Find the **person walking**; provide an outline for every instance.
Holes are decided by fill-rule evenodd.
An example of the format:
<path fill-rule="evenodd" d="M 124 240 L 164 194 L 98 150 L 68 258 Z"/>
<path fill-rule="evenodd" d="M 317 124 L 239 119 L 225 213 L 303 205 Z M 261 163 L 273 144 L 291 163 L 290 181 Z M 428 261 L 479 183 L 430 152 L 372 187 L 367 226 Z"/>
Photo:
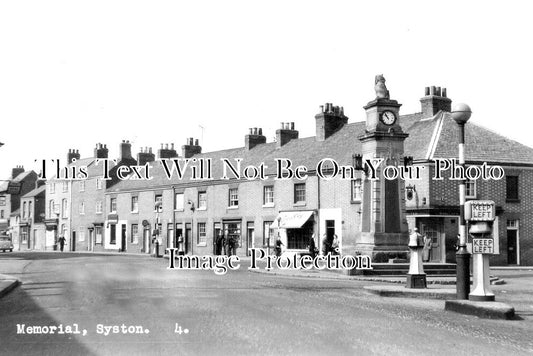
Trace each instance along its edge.
<path fill-rule="evenodd" d="M 60 247 L 60 251 L 63 252 L 64 248 L 64 247 L 66 240 L 64 237 L 65 236 L 60 236 L 58 240 Z"/>

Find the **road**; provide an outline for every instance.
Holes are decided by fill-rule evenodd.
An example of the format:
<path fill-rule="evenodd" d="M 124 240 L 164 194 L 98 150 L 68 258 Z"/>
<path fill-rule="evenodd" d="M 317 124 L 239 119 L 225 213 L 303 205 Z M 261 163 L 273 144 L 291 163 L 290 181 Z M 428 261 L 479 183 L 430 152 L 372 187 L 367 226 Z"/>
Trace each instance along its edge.
<path fill-rule="evenodd" d="M 337 353 L 343 355 L 369 354 L 388 355 L 472 355 L 527 354 L 533 352 L 533 315 L 525 313 L 520 321 L 485 320 L 444 311 L 442 301 L 401 298 L 383 298 L 365 293 L 361 288 L 372 283 L 361 281 L 293 278 L 248 272 L 244 261 L 239 269 L 219 276 L 210 271 L 167 270 L 167 260 L 140 256 L 93 255 L 70 253 L 8 253 L 0 255 L 0 271 L 20 278 L 24 284 L 0 300 L 0 354 L 11 355 L 231 355 L 280 354 L 312 355 Z M 76 324 L 82 334 L 17 334 L 17 324 L 27 326 L 67 326 Z M 126 330 L 143 331 L 135 334 L 122 334 L 122 324 Z M 119 334 L 103 326 L 115 326 Z M 97 330 L 111 332 L 106 336 Z"/>

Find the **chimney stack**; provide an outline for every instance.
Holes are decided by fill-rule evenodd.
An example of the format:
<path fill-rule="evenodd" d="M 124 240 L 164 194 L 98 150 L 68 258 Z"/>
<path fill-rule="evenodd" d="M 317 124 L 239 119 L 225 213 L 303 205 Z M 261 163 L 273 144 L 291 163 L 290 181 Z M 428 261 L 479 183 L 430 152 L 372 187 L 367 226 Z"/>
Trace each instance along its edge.
<path fill-rule="evenodd" d="M 138 165 L 143 166 L 147 163 L 149 162 L 153 162 L 155 160 L 155 156 L 152 152 L 152 148 L 150 147 L 141 147 L 140 151 L 137 155 L 137 159 Z"/>
<path fill-rule="evenodd" d="M 174 143 L 171 143 L 169 149 L 169 144 L 162 144 L 161 142 L 161 147 L 158 151 L 158 158 L 161 159 L 166 159 L 178 157 L 178 153 L 177 152 L 174 148 Z"/>
<path fill-rule="evenodd" d="M 80 159 L 80 155 L 78 150 L 74 149 L 69 149 L 67 157 L 67 163 L 69 164 L 73 163 L 73 159 L 78 160 Z"/>
<path fill-rule="evenodd" d="M 277 130 L 276 131 L 276 147 L 279 148 L 283 146 L 291 140 L 296 139 L 298 139 L 299 135 L 299 133 L 295 128 L 294 122 L 282 122 L 281 124 L 281 128 Z"/>
<path fill-rule="evenodd" d="M 245 135 L 245 146 L 246 150 L 249 150 L 260 144 L 262 144 L 266 143 L 266 138 L 262 133 L 262 128 L 250 128 L 249 130 L 249 134 Z"/>
<path fill-rule="evenodd" d="M 343 107 L 335 106 L 331 103 L 327 103 L 320 106 L 320 112 L 315 116 L 316 124 L 316 137 L 317 141 L 323 141 L 325 140 L 343 127 L 348 121 L 348 117 L 344 115 L 344 111 Z"/>
<path fill-rule="evenodd" d="M 182 156 L 185 158 L 189 158 L 197 154 L 200 154 L 202 150 L 201 145 L 200 147 L 198 139 L 194 140 L 194 138 L 189 138 L 186 140 L 186 144 L 182 146 Z"/>
<path fill-rule="evenodd" d="M 134 159 L 133 158 L 131 154 L 131 143 L 127 140 L 122 140 L 122 143 L 120 144 L 119 153 L 120 151 L 119 161 L 130 160 Z"/>
<path fill-rule="evenodd" d="M 425 96 L 420 99 L 423 118 L 427 118 L 433 116 L 440 111 L 451 112 L 451 106 L 452 100 L 447 97 L 447 92 L 446 88 L 432 86 L 425 88 Z"/>
<path fill-rule="evenodd" d="M 95 148 L 94 151 L 94 157 L 97 158 L 103 159 L 108 158 L 108 150 L 105 144 L 97 143 Z"/>
<path fill-rule="evenodd" d="M 24 167 L 20 165 L 17 165 L 16 167 L 12 169 L 12 172 L 11 179 L 15 179 L 18 175 L 24 172 Z"/>

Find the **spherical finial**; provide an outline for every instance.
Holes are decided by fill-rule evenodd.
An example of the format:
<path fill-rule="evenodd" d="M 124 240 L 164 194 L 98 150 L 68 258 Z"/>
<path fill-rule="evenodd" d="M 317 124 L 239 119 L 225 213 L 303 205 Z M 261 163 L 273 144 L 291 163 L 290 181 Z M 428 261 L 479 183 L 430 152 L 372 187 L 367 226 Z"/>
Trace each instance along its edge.
<path fill-rule="evenodd" d="M 452 110 L 451 114 L 453 119 L 459 124 L 464 124 L 468 121 L 471 116 L 472 112 L 470 108 L 467 104 L 461 103 L 457 103 L 459 104 L 455 104 Z"/>

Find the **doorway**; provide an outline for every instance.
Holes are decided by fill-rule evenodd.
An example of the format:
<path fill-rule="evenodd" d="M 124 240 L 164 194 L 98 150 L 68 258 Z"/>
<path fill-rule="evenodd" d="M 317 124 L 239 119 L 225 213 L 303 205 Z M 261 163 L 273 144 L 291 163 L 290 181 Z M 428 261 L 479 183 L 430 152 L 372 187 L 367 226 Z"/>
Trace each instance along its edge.
<path fill-rule="evenodd" d="M 179 238 L 183 236 L 183 224 L 181 223 L 176 223 L 176 231 L 174 237 L 174 247 L 179 249 Z"/>
<path fill-rule="evenodd" d="M 214 223 L 213 229 L 214 233 L 213 244 L 213 254 L 216 255 L 220 254 L 224 254 L 224 247 L 221 242 L 220 243 L 219 237 L 221 233 L 221 225 L 218 221 L 217 223 Z M 217 251 L 217 241 L 218 241 L 220 246 L 219 246 Z"/>
<path fill-rule="evenodd" d="M 443 224 L 439 222 L 427 221 L 429 222 L 422 222 L 420 225 L 420 232 L 424 237 L 424 235 L 431 239 L 431 247 L 429 259 L 429 262 L 438 263 L 443 262 L 444 246 L 445 237 Z"/>
<path fill-rule="evenodd" d="M 126 225 L 124 224 L 122 224 L 121 233 L 121 247 L 120 251 L 123 252 L 127 251 L 126 250 Z"/>
<path fill-rule="evenodd" d="M 75 251 L 76 245 L 76 231 L 72 231 L 71 249 L 71 251 Z"/>
<path fill-rule="evenodd" d="M 518 220 L 507 220 L 507 263 L 510 265 L 515 265 L 519 264 L 519 224 Z"/>
<path fill-rule="evenodd" d="M 93 251 L 94 241 L 94 228 L 89 228 L 88 230 L 89 234 L 88 239 L 88 251 Z"/>
<path fill-rule="evenodd" d="M 333 242 L 335 233 L 335 220 L 325 220 L 326 230 L 326 240 L 329 246 L 331 246 Z"/>
<path fill-rule="evenodd" d="M 185 239 L 184 243 L 185 247 L 185 254 L 189 253 L 190 251 L 192 254 L 192 224 L 190 223 L 186 223 L 185 226 Z"/>
<path fill-rule="evenodd" d="M 147 225 L 144 227 L 143 234 L 143 252 L 147 254 L 151 253 L 150 252 L 150 227 L 151 226 Z"/>
<path fill-rule="evenodd" d="M 246 252 L 246 256 L 250 256 L 250 252 L 249 250 L 254 247 L 254 234 L 255 236 L 254 222 L 248 222 L 247 225 L 247 237 Z"/>

